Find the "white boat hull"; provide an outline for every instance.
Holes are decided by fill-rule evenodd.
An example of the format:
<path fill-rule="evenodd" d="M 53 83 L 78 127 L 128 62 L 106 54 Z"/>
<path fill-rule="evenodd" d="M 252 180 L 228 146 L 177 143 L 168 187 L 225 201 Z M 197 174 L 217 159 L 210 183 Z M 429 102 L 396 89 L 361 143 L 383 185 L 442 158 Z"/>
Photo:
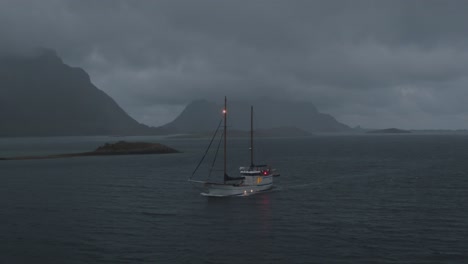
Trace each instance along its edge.
<path fill-rule="evenodd" d="M 265 191 L 271 189 L 273 186 L 273 176 L 268 176 L 266 177 L 262 177 L 261 183 L 252 185 L 248 184 L 236 185 L 237 184 L 205 183 L 203 186 L 204 190 L 200 195 L 209 196 L 221 197 L 230 196 L 246 196 L 255 194 L 259 192 Z"/>

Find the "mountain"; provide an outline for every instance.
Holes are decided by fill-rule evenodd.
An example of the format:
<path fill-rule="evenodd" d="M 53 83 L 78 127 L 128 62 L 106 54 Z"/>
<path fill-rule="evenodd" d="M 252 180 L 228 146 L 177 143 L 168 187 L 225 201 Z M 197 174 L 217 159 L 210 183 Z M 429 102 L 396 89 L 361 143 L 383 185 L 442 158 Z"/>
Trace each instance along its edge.
<path fill-rule="evenodd" d="M 0 136 L 72 136 L 95 135 L 141 135 L 154 134 L 197 133 L 211 131 L 215 129 L 221 118 L 221 105 L 204 100 L 191 102 L 173 122 L 158 128 L 153 128 L 139 123 L 132 118 L 110 97 L 91 83 L 89 75 L 82 69 L 65 65 L 53 50 L 42 49 L 34 54 L 9 56 L 0 54 Z M 255 102 L 255 129 L 267 135 L 279 135 L 286 134 L 303 135 L 316 132 L 341 132 L 351 130 L 348 126 L 338 122 L 332 116 L 321 113 L 311 103 L 289 102 L 276 102 L 261 100 Z M 230 102 L 228 121 L 230 129 L 250 130 L 250 102 Z"/>
<path fill-rule="evenodd" d="M 152 133 L 152 129 L 135 121 L 110 97 L 91 83 L 89 75 L 82 69 L 68 66 L 60 59 L 54 51 L 44 49 L 33 55 L 21 56 L 4 56 L 0 58 L 0 136 L 59 136 L 82 135 L 108 135 L 147 134 Z"/>
<path fill-rule="evenodd" d="M 313 133 L 332 133 L 349 131 L 352 129 L 346 125 L 339 122 L 331 115 L 320 113 L 313 104 L 300 102 L 278 102 L 262 100 L 253 102 L 254 108 L 254 121 L 256 130 L 264 130 L 285 127 L 298 129 Z M 177 133 L 203 133 L 215 129 L 222 117 L 221 111 L 224 106 L 205 100 L 196 100 L 189 104 L 175 120 L 160 128 Z M 242 130 L 250 130 L 250 103 L 246 102 L 235 102 L 228 102 L 228 124 L 231 129 Z"/>

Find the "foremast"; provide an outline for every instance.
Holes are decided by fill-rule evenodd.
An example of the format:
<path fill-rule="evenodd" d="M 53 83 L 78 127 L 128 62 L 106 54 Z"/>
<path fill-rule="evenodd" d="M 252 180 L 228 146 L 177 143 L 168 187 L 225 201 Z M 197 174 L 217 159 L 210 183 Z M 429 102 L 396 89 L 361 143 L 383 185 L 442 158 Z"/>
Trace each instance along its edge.
<path fill-rule="evenodd" d="M 229 176 L 227 174 L 227 97 L 225 96 L 223 113 L 224 125 L 224 136 L 223 134 L 224 140 L 224 184 L 229 178 Z"/>
<path fill-rule="evenodd" d="M 254 151 L 253 134 L 253 106 L 251 106 L 251 116 L 250 138 L 251 139 L 250 141 L 251 163 L 250 167 L 253 168 L 254 166 Z"/>
<path fill-rule="evenodd" d="M 243 180 L 246 178 L 242 177 L 230 177 L 227 172 L 227 110 L 228 112 L 227 105 L 227 98 L 225 95 L 225 103 L 223 111 L 224 127 L 224 173 L 224 184 L 229 181 L 236 181 Z M 238 184 L 240 183 L 235 183 Z"/>

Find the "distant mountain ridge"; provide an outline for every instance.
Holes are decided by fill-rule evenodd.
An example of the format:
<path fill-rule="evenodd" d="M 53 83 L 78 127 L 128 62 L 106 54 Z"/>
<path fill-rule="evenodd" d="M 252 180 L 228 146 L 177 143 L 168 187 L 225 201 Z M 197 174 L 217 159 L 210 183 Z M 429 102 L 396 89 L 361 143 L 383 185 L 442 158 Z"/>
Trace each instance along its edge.
<path fill-rule="evenodd" d="M 154 131 L 147 126 L 139 123 L 132 118 L 110 97 L 91 83 L 89 75 L 83 69 L 68 66 L 51 50 L 44 49 L 34 55 L 22 56 L 4 56 L 0 58 L 0 136 L 45 136 L 102 135 L 148 134 Z"/>
<path fill-rule="evenodd" d="M 98 135 L 155 135 L 185 133 L 203 133 L 213 131 L 222 117 L 221 113 L 222 105 L 204 100 L 196 100 L 189 104 L 175 120 L 163 126 L 156 128 L 140 124 L 126 113 L 112 98 L 92 84 L 89 75 L 82 69 L 66 65 L 53 50 L 44 49 L 25 55 L 6 56 L 0 55 L 0 137 L 37 136 L 75 136 Z M 255 109 L 255 130 L 265 135 L 279 135 L 302 136 L 317 132 L 324 133 L 350 131 L 349 127 L 335 120 L 332 116 L 321 113 L 310 103 L 275 102 L 263 100 L 253 102 Z M 246 131 L 250 129 L 250 102 L 229 102 L 229 110 L 228 125 L 231 130 Z"/>
<path fill-rule="evenodd" d="M 351 131 L 350 127 L 337 121 L 335 118 L 330 115 L 319 112 L 313 104 L 300 102 L 276 102 L 261 100 L 252 103 L 254 106 L 254 121 L 256 130 L 281 128 L 282 127 L 294 127 L 312 133 L 333 133 Z M 163 129 L 177 133 L 201 133 L 215 129 L 219 121 L 222 117 L 221 111 L 224 106 L 205 100 L 196 100 L 189 104 L 175 120 L 161 127 Z M 240 130 L 250 130 L 250 103 L 234 101 L 228 103 L 228 124 L 231 129 Z"/>

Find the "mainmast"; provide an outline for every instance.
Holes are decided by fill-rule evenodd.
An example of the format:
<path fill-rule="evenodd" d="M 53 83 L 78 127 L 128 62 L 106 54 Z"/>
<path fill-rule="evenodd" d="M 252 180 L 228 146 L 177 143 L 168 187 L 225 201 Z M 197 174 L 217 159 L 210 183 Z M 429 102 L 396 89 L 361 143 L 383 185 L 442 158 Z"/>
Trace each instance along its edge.
<path fill-rule="evenodd" d="M 225 100 L 223 112 L 224 122 L 224 181 L 225 183 L 228 178 L 227 171 L 227 163 L 226 165 L 227 157 L 227 98 L 225 95 Z"/>
<path fill-rule="evenodd" d="M 251 127 L 250 136 L 251 140 L 250 144 L 251 156 L 251 167 L 254 167 L 254 163 L 253 161 L 254 157 L 254 153 L 253 136 L 253 106 L 251 106 Z"/>

